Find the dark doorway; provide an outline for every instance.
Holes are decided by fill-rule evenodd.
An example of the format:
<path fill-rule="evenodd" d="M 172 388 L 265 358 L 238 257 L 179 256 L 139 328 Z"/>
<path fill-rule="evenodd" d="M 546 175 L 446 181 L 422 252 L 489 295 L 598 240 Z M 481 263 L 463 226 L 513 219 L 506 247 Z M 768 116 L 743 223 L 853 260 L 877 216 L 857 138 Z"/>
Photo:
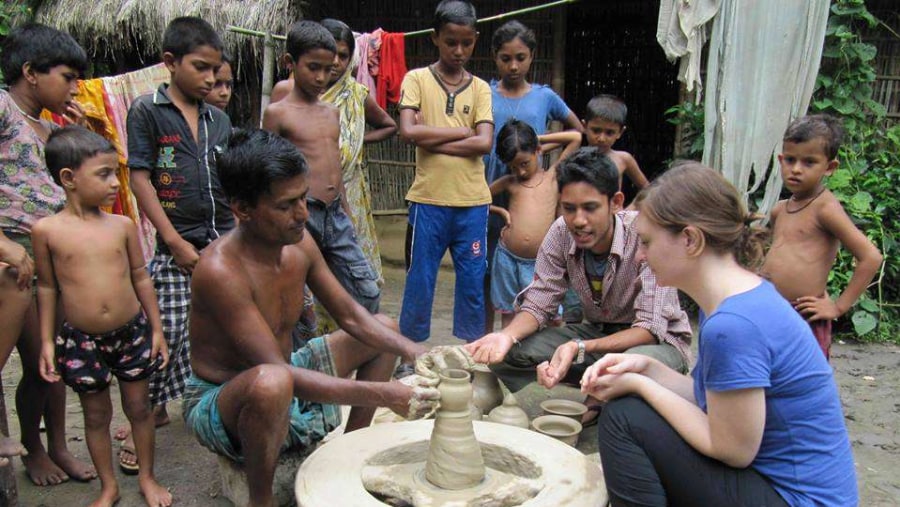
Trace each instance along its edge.
<path fill-rule="evenodd" d="M 568 7 L 566 54 L 566 101 L 581 118 L 590 98 L 603 92 L 621 97 L 628 106 L 628 129 L 615 147 L 633 154 L 649 179 L 661 173 L 672 156 L 675 132 L 675 127 L 665 121 L 664 111 L 678 103 L 679 87 L 677 80 L 677 66 L 668 62 L 656 39 L 656 29 L 660 2 L 656 0 L 580 1 Z M 626 188 L 626 193 L 633 196 L 633 189 Z"/>

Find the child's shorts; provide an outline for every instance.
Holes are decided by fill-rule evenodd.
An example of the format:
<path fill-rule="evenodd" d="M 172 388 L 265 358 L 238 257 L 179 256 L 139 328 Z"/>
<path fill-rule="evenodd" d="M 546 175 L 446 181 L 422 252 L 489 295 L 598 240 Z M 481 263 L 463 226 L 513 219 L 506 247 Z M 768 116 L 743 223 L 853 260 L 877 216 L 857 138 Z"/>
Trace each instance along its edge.
<path fill-rule="evenodd" d="M 133 319 L 123 326 L 112 331 L 100 334 L 90 334 L 79 331 L 65 321 L 60 334 L 56 340 L 56 357 L 57 369 L 63 381 L 78 393 L 92 393 L 102 391 L 108 387 L 114 375 L 122 381 L 138 381 L 149 377 L 158 368 L 158 358 L 151 360 L 152 342 L 151 329 L 143 312 L 139 312 Z"/>
<path fill-rule="evenodd" d="M 830 349 L 832 342 L 832 320 L 818 320 L 809 323 L 809 324 L 818 344 L 823 352 L 827 360 L 830 360 Z"/>
<path fill-rule="evenodd" d="M 491 300 L 495 308 L 501 313 L 513 313 L 516 296 L 533 282 L 536 260 L 524 258 L 514 255 L 500 241 L 497 245 L 491 270 Z"/>

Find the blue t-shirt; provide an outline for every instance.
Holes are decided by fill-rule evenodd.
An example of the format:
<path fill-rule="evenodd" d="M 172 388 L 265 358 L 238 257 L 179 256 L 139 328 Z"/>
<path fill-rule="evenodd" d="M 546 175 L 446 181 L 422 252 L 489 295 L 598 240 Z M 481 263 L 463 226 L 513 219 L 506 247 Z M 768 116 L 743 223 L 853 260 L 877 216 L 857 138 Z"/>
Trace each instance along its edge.
<path fill-rule="evenodd" d="M 484 157 L 486 176 L 488 184 L 509 173 L 508 168 L 500 161 L 495 152 L 497 137 L 501 129 L 511 118 L 515 118 L 526 123 L 532 127 L 538 135 L 545 134 L 548 123 L 553 120 L 564 121 L 568 116 L 570 110 L 563 100 L 547 85 L 531 84 L 531 90 L 521 98 L 507 98 L 498 91 L 499 82 L 495 80 L 490 83 L 492 95 L 492 107 L 494 123 L 494 133 L 495 137 L 491 152 Z"/>
<path fill-rule="evenodd" d="M 759 451 L 751 466 L 768 479 L 783 498 L 792 506 L 824 505 L 833 506 L 858 505 L 857 483 L 851 448 L 832 371 L 806 322 L 769 282 L 763 281 L 757 288 L 728 298 L 701 324 L 698 359 L 693 373 L 695 398 L 702 409 L 707 411 L 706 390 L 717 392 L 748 388 L 765 389 L 766 411 L 765 427 Z"/>

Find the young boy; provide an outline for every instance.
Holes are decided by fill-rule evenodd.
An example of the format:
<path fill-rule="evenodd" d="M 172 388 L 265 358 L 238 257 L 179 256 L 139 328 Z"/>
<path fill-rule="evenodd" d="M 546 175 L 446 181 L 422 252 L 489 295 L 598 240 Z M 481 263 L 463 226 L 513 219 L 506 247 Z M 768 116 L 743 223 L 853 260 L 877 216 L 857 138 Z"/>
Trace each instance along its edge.
<path fill-rule="evenodd" d="M 107 214 L 99 207 L 114 204 L 119 188 L 117 176 L 118 156 L 114 147 L 102 137 L 78 126 L 69 126 L 50 134 L 45 152 L 48 169 L 56 182 L 66 192 L 66 207 L 59 213 L 41 220 L 33 227 L 32 234 L 38 278 L 38 302 L 42 343 L 39 373 L 48 383 L 62 380 L 79 394 L 84 414 L 86 441 L 101 482 L 101 495 L 91 506 L 112 506 L 120 497 L 113 467 L 109 429 L 111 418 L 109 385 L 114 374 L 120 381 L 123 409 L 132 425 L 137 453 L 141 466 L 139 478 L 140 488 L 149 507 L 171 506 L 172 496 L 153 476 L 154 424 L 148 396 L 148 377 L 169 359 L 156 298 L 145 267 L 136 227 L 127 217 Z M 57 338 L 55 320 L 58 294 L 67 320 Z"/>
<path fill-rule="evenodd" d="M 321 94 L 328 86 L 337 48 L 333 35 L 319 23 L 305 20 L 294 24 L 288 33 L 284 63 L 292 67 L 294 86 L 285 98 L 268 106 L 263 114 L 262 127 L 287 139 L 299 148 L 306 158 L 310 168 L 308 205 L 309 219 L 306 225 L 323 254 L 330 269 L 349 293 L 371 313 L 377 313 L 380 302 L 380 289 L 377 282 L 378 277 L 356 240 L 355 230 L 349 217 L 350 211 L 344 195 L 339 150 L 340 122 L 338 108 L 319 100 Z"/>
<path fill-rule="evenodd" d="M 837 199 L 824 185 L 823 180 L 834 172 L 838 165 L 837 155 L 843 136 L 843 129 L 838 120 L 828 115 L 811 115 L 795 120 L 788 128 L 783 139 L 783 151 L 778 157 L 785 186 L 792 194 L 790 198 L 777 203 L 772 211 L 773 241 L 761 271 L 808 321 L 824 354 L 829 358 L 831 341 L 831 322 L 848 311 L 861 295 L 875 275 L 882 261 L 882 254 L 853 223 Z M 845 290 L 835 301 L 826 292 L 828 275 L 841 245 L 848 249 L 856 259 L 857 265 Z"/>
<path fill-rule="evenodd" d="M 585 138 L 588 145 L 596 147 L 616 164 L 620 174 L 620 188 L 623 176 L 627 176 L 638 190 L 645 188 L 649 182 L 630 153 L 612 148 L 615 143 L 622 135 L 626 129 L 627 105 L 620 99 L 612 95 L 602 94 L 593 98 L 588 102 L 586 114 L 583 123 L 585 130 Z"/>
<path fill-rule="evenodd" d="M 171 75 L 170 83 L 161 85 L 154 93 L 139 97 L 131 106 L 127 119 L 128 147 L 128 163 L 131 173 L 131 184 L 139 205 L 157 230 L 157 248 L 150 266 L 151 277 L 159 300 L 164 331 L 171 358 L 168 367 L 154 374 L 150 382 L 150 399 L 155 409 L 157 426 L 169 422 L 165 406 L 167 402 L 180 398 L 190 371 L 188 329 L 191 272 L 199 258 L 199 252 L 209 243 L 234 227 L 234 219 L 222 192 L 216 169 L 216 149 L 226 143 L 232 129 L 228 116 L 218 108 L 208 106 L 204 100 L 215 84 L 215 76 L 222 64 L 222 42 L 213 28 L 204 20 L 194 17 L 181 17 L 170 21 L 163 38 L 163 60 Z M 133 471 L 136 467 L 131 442 L 126 440 L 120 455 L 120 466 Z"/>
<path fill-rule="evenodd" d="M 490 151 L 493 138 L 493 126 L 490 86 L 465 70 L 465 65 L 471 56 L 478 36 L 475 9 L 468 1 L 444 0 L 437 5 L 431 38 L 439 53 L 438 61 L 426 67 L 413 70 L 406 74 L 401 87 L 400 116 L 400 137 L 416 145 L 416 176 L 406 198 L 410 202 L 409 221 L 411 232 L 410 261 L 400 316 L 401 333 L 418 342 L 428 339 L 437 271 L 444 252 L 450 247 L 456 272 L 453 335 L 467 341 L 477 339 L 484 329 L 484 287 L 487 215 L 492 196 L 485 179 L 482 156 Z"/>
<path fill-rule="evenodd" d="M 509 196 L 509 209 L 491 205 L 491 212 L 500 214 L 507 224 L 501 231 L 499 243 L 494 255 L 491 272 L 491 299 L 494 306 L 501 314 L 501 321 L 504 328 L 512 320 L 515 310 L 515 297 L 533 281 L 536 256 L 545 235 L 557 216 L 558 192 L 556 181 L 556 163 L 545 171 L 540 166 L 542 158 L 541 139 L 528 124 L 512 118 L 500 131 L 497 138 L 497 156 L 509 169 L 510 174 L 501 177 L 491 184 L 490 189 L 493 196 L 507 192 Z M 581 134 L 576 131 L 552 134 L 557 142 L 567 141 L 567 145 L 560 158 L 564 159 L 568 153 L 577 149 L 581 141 Z"/>

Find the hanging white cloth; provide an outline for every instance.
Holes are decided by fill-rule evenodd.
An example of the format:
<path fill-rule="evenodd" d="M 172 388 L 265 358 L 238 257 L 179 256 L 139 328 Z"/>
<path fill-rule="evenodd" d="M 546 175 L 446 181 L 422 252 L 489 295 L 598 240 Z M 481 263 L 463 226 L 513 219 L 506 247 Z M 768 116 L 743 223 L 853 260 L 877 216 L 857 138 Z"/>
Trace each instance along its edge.
<path fill-rule="evenodd" d="M 790 121 L 806 112 L 818 73 L 829 10 L 829 0 L 722 0 L 719 12 L 713 23 L 707 67 L 705 111 L 705 141 L 703 163 L 718 170 L 742 192 L 745 199 L 762 185 L 766 187 L 763 200 L 759 205 L 759 212 L 767 214 L 778 199 L 782 183 L 776 157 L 782 148 L 782 136 Z"/>
<path fill-rule="evenodd" d="M 715 15 L 719 7 L 719 0 L 661 0 L 657 30 L 657 40 L 671 63 L 681 58 L 678 76 L 678 80 L 685 83 L 687 92 L 693 91 L 695 83 L 699 90 L 702 86 L 701 75 L 701 57 L 702 49 L 707 40 L 707 24 Z"/>

